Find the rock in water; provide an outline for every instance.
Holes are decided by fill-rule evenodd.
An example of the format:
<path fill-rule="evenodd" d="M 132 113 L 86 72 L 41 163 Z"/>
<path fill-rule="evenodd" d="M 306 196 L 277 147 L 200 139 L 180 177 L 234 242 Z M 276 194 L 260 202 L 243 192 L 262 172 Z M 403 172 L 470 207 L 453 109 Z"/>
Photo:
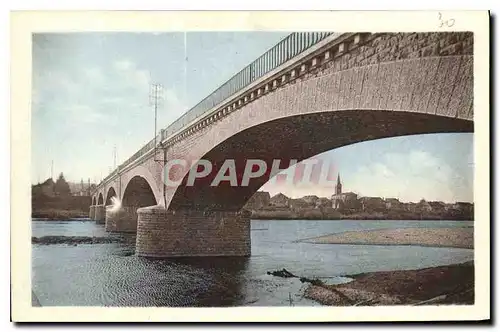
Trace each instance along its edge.
<path fill-rule="evenodd" d="M 270 272 L 268 270 L 267 274 L 270 275 L 286 278 L 288 278 L 297 277 L 297 276 L 291 273 L 285 269 L 283 268 L 284 269 Z"/>

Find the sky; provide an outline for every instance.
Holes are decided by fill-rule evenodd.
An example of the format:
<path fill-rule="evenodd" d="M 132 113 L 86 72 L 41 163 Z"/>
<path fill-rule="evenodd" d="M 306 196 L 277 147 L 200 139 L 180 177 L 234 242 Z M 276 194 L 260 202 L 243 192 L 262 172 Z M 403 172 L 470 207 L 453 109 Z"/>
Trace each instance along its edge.
<path fill-rule="evenodd" d="M 114 165 L 114 150 L 116 146 L 116 165 L 124 161 L 154 136 L 154 112 L 149 103 L 149 86 L 152 81 L 164 86 L 164 100 L 158 112 L 158 128 L 165 127 L 284 37 L 287 33 L 275 32 L 175 32 L 171 33 L 46 33 L 33 35 L 32 127 L 32 183 L 50 178 L 52 161 L 54 178 L 62 172 L 69 181 L 79 182 L 83 179 L 98 182 L 107 175 Z M 473 201 L 473 134 L 434 134 L 397 137 L 358 143 L 323 153 L 318 158 L 329 160 L 340 175 L 344 191 L 352 191 L 364 196 L 397 197 L 404 201 L 415 201 L 420 199 L 450 201 Z M 310 194 L 329 197 L 335 189 L 330 185 L 279 185 L 268 183 L 262 189 L 274 194 L 281 192 L 291 197 L 299 197 Z"/>

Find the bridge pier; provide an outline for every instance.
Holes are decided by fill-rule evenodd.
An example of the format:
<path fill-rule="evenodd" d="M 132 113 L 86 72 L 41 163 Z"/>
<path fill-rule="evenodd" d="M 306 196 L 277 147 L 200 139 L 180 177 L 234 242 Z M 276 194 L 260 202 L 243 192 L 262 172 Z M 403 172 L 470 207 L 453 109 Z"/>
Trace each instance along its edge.
<path fill-rule="evenodd" d="M 140 256 L 153 257 L 225 256 L 250 256 L 251 252 L 250 233 L 250 214 L 246 211 L 241 212 L 229 211 L 215 211 L 207 212 L 192 210 L 168 211 L 162 206 L 151 206 L 137 209 L 138 221 L 136 244 L 136 254 Z"/>
<path fill-rule="evenodd" d="M 91 205 L 89 211 L 89 217 L 91 220 L 95 220 L 95 207 L 96 207 L 95 205 Z"/>
<path fill-rule="evenodd" d="M 105 222 L 106 211 L 104 205 L 96 205 L 95 208 L 95 220 L 97 224 L 104 224 Z"/>
<path fill-rule="evenodd" d="M 137 232 L 137 207 L 129 206 L 123 206 L 118 210 L 116 211 L 109 209 L 106 210 L 105 221 L 105 230 L 111 232 Z"/>

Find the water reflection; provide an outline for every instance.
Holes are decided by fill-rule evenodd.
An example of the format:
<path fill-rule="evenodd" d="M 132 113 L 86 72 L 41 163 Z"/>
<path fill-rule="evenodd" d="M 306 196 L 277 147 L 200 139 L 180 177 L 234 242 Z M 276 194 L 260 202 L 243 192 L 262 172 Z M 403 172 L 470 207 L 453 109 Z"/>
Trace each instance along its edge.
<path fill-rule="evenodd" d="M 166 260 L 167 264 L 174 264 L 178 267 L 182 266 L 187 268 L 187 270 L 193 270 L 197 273 L 203 273 L 205 278 L 209 280 L 202 292 L 198 294 L 196 301 L 198 306 L 204 306 L 225 307 L 242 305 L 244 301 L 243 283 L 245 272 L 248 269 L 249 257 L 201 257 L 199 258 L 179 258 Z"/>

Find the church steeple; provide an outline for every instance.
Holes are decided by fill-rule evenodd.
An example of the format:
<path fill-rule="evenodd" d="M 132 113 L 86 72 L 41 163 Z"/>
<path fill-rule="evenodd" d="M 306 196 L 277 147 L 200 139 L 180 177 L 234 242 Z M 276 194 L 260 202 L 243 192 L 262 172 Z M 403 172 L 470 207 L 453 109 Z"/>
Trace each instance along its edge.
<path fill-rule="evenodd" d="M 338 174 L 337 183 L 335 187 L 335 192 L 337 195 L 342 193 L 342 186 L 340 178 L 340 173 Z"/>

